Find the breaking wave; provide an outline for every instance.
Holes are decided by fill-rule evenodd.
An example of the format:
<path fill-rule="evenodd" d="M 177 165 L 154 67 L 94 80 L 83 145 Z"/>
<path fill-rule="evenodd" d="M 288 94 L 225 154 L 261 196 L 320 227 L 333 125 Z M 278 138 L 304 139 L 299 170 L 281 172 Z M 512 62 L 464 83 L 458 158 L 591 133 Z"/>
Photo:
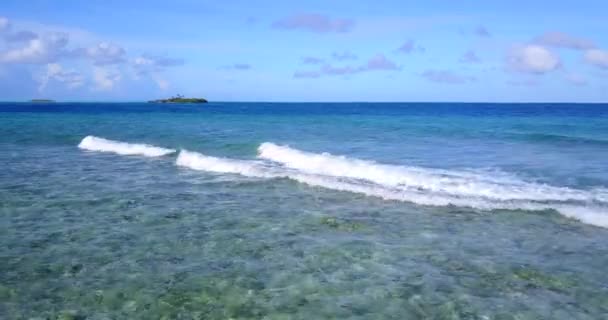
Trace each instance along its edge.
<path fill-rule="evenodd" d="M 150 157 L 157 157 L 167 155 L 176 152 L 176 150 L 163 148 L 145 144 L 135 144 L 110 140 L 93 136 L 86 136 L 80 143 L 78 147 L 85 150 L 103 152 L 109 152 L 124 155 L 138 155 Z"/>
<path fill-rule="evenodd" d="M 321 154 L 306 152 L 266 142 L 258 147 L 259 157 L 282 164 L 282 165 L 308 173 L 344 177 L 369 181 L 381 185 L 406 191 L 422 191 L 459 197 L 480 197 L 492 200 L 504 201 L 517 200 L 546 201 L 561 201 L 568 200 L 583 201 L 606 200 L 608 195 L 605 191 L 590 192 L 563 187 L 556 187 L 543 184 L 526 182 L 514 177 L 503 175 L 492 175 L 472 172 L 380 164 L 375 162 L 322 153 Z"/>
<path fill-rule="evenodd" d="M 196 170 L 226 174 L 236 174 L 244 176 L 267 179 L 284 178 L 312 186 L 367 195 L 387 200 L 403 201 L 428 206 L 450 206 L 469 207 L 482 210 L 504 209 L 511 210 L 555 210 L 568 217 L 580 220 L 585 223 L 608 228 L 608 189 L 583 190 L 525 181 L 517 177 L 504 174 L 455 170 L 449 170 L 385 164 L 326 153 L 313 153 L 267 142 L 260 145 L 258 149 L 258 159 L 249 160 L 214 157 L 191 151 L 181 150 L 176 160 L 176 165 Z M 116 153 L 122 155 L 140 155 L 150 157 L 160 157 L 177 151 L 144 144 L 134 144 L 110 140 L 92 136 L 86 136 L 77 147 L 87 150 Z"/>
<path fill-rule="evenodd" d="M 389 200 L 395 200 L 430 206 L 452 206 L 469 207 L 484 210 L 502 209 L 515 210 L 556 210 L 565 216 L 598 226 L 608 227 L 608 193 L 605 189 L 588 191 L 528 182 L 504 175 L 496 176 L 485 175 L 480 173 L 379 164 L 374 162 L 333 155 L 325 153 L 317 154 L 268 143 L 264 143 L 258 148 L 260 160 L 243 160 L 213 157 L 190 151 L 181 151 L 176 161 L 177 165 L 197 170 L 220 173 L 228 173 L 260 178 L 285 178 L 309 185 L 341 191 L 357 193 Z"/>

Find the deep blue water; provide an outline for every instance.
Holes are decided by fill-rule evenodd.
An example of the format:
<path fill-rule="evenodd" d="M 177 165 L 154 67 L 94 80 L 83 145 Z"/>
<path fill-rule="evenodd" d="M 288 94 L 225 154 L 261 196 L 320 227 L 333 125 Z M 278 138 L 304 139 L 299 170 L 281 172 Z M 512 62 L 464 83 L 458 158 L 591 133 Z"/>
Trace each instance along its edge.
<path fill-rule="evenodd" d="M 76 314 L 94 319 L 136 318 L 217 319 L 237 318 L 298 319 L 328 318 L 561 319 L 598 319 L 608 316 L 608 282 L 604 272 L 608 254 L 608 104 L 319 103 L 211 103 L 203 105 L 162 105 L 139 103 L 0 103 L 0 258 L 0 318 L 56 317 Z"/>

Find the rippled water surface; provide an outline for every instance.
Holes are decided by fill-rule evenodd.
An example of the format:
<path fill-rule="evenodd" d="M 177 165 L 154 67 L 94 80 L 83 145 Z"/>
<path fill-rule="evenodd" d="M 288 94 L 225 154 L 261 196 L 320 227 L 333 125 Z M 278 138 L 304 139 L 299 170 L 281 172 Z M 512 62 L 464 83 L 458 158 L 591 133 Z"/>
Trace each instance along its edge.
<path fill-rule="evenodd" d="M 607 105 L 367 104 L 287 104 L 213 103 L 203 106 L 162 106 L 143 104 L 61 104 L 39 105 L 2 103 L 0 113 L 0 319 L 508 319 L 608 319 L 608 303 L 608 109 Z"/>

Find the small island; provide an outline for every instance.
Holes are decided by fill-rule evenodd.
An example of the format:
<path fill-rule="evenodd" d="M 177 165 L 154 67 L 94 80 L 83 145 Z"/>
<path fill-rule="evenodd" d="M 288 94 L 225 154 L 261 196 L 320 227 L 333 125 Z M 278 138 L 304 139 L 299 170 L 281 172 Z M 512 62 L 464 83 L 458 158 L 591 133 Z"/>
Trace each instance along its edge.
<path fill-rule="evenodd" d="M 56 101 L 49 99 L 33 99 L 29 101 L 32 103 L 53 103 Z"/>
<path fill-rule="evenodd" d="M 187 103 L 200 104 L 209 102 L 206 99 L 202 98 L 185 98 L 185 97 L 181 95 L 177 95 L 175 96 L 167 99 L 163 99 L 147 101 L 150 103 Z"/>

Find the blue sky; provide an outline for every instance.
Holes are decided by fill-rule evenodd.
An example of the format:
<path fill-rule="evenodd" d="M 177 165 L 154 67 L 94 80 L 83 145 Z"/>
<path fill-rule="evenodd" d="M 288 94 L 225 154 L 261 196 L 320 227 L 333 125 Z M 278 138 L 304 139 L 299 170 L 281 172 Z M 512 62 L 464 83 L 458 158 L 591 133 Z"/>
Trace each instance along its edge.
<path fill-rule="evenodd" d="M 136 101 L 173 95 L 202 96 L 214 101 L 385 101 L 608 102 L 608 2 L 604 1 L 402 1 L 197 1 L 191 0 L 163 1 L 99 1 L 3 0 L 0 4 L 0 100 L 25 100 L 33 98 L 92 101 Z"/>

